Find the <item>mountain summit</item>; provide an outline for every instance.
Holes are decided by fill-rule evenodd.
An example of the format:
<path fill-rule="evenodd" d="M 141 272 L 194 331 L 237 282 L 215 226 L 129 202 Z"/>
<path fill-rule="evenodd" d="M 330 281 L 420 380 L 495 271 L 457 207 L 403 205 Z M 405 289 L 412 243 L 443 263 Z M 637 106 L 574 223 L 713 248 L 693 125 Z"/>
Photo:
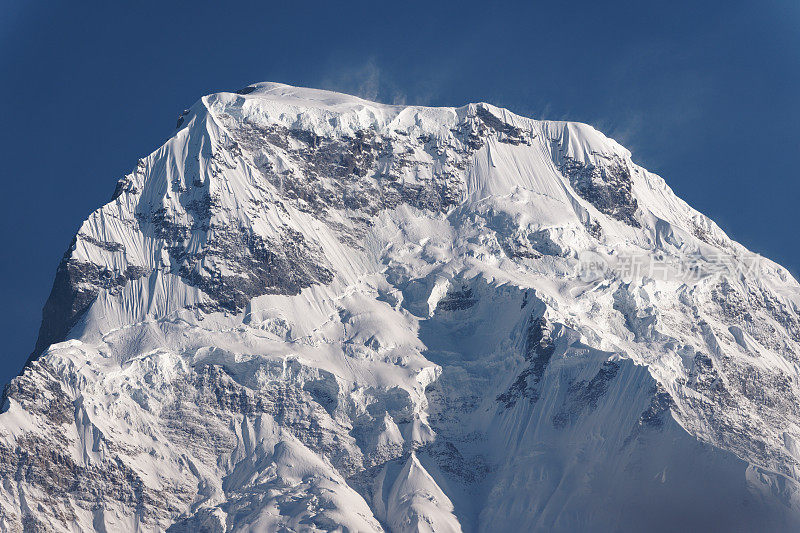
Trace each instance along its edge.
<path fill-rule="evenodd" d="M 717 225 L 676 197 L 663 180 L 632 162 L 629 151 L 586 124 L 527 119 L 483 102 L 456 108 L 384 105 L 333 92 L 265 83 L 206 96 L 181 115 L 174 135 L 118 182 L 111 200 L 84 221 L 58 268 L 35 349 L 25 369 L 6 389 L 0 423 L 0 531 L 565 531 L 790 531 L 800 529 L 800 286 L 785 269 L 732 241 Z"/>

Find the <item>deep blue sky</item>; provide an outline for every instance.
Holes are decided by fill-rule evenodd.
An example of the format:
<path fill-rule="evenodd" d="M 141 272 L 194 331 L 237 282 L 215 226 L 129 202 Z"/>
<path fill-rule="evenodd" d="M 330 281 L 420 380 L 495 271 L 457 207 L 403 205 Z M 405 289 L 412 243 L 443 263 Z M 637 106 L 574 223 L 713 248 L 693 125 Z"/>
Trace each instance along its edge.
<path fill-rule="evenodd" d="M 4 383 L 18 371 L 34 345 L 41 312 L 60 258 L 84 217 L 109 199 L 117 179 L 133 168 L 137 159 L 158 147 L 171 133 L 179 113 L 204 94 L 266 80 L 340 90 L 383 101 L 443 105 L 488 101 L 536 118 L 568 119 L 591 123 L 632 149 L 636 161 L 661 174 L 679 195 L 717 221 L 736 240 L 800 273 L 797 202 L 800 197 L 800 3 L 795 0 L 656 2 L 374 2 L 172 2 L 139 2 L 136 8 L 121 7 L 125 2 L 61 2 L 4 0 L 0 17 L 0 210 L 2 233 L 0 332 L 4 341 L 0 364 L 0 382 Z"/>

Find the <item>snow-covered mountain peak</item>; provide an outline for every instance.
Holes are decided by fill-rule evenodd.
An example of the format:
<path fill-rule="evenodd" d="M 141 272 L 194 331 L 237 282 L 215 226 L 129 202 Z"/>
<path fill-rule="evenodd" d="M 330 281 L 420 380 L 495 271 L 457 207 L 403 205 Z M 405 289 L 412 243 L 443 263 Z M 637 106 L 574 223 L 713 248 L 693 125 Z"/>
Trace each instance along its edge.
<path fill-rule="evenodd" d="M 434 107 L 380 104 L 354 96 L 332 91 L 292 86 L 273 82 L 263 82 L 250 85 L 233 93 L 217 93 L 203 98 L 206 105 L 238 110 L 244 116 L 280 123 L 288 127 L 315 129 L 317 134 L 334 133 L 353 133 L 360 129 L 393 131 L 408 134 L 416 127 L 423 133 L 427 130 L 433 134 L 447 127 L 452 127 L 465 118 L 481 115 L 496 126 L 502 125 L 530 130 L 541 124 L 547 124 L 549 132 L 563 144 L 565 155 L 588 163 L 592 154 L 631 156 L 627 150 L 589 125 L 574 122 L 552 121 L 542 122 L 519 116 L 510 111 L 485 102 L 473 103 L 458 107 Z"/>
<path fill-rule="evenodd" d="M 384 108 L 388 109 L 401 106 L 392 106 L 366 100 L 355 96 L 328 90 L 293 86 L 274 82 L 262 82 L 249 85 L 234 92 L 247 100 L 255 99 L 267 102 L 281 103 L 307 109 L 323 108 L 332 111 L 342 112 L 355 107 L 368 107 L 377 109 Z"/>
<path fill-rule="evenodd" d="M 84 221 L 59 267 L 30 364 L 9 386 L 0 420 L 0 529 L 33 524 L 51 530 L 145 531 L 348 530 L 367 531 L 543 531 L 792 527 L 798 524 L 800 286 L 784 269 L 749 252 L 671 192 L 664 180 L 633 163 L 629 151 L 586 124 L 532 120 L 481 102 L 453 108 L 383 105 L 328 91 L 265 83 L 204 97 L 182 115 L 173 136 L 118 183 L 112 199 Z"/>

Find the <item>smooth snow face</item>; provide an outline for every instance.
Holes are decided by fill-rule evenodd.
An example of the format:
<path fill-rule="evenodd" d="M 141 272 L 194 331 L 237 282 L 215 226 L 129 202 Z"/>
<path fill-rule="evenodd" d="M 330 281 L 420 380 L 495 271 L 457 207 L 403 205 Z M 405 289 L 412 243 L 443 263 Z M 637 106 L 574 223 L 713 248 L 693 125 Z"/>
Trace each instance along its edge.
<path fill-rule="evenodd" d="M 800 526 L 798 360 L 800 349 L 800 286 L 784 269 L 731 241 L 714 223 L 676 197 L 662 179 L 634 164 L 628 151 L 586 124 L 531 120 L 484 103 L 449 109 L 383 105 L 336 93 L 263 82 L 234 93 L 207 95 L 181 117 L 175 135 L 118 183 L 113 199 L 86 219 L 58 270 L 31 363 L 9 386 L 0 420 L 0 530 L 107 531 L 430 531 L 793 530 Z"/>

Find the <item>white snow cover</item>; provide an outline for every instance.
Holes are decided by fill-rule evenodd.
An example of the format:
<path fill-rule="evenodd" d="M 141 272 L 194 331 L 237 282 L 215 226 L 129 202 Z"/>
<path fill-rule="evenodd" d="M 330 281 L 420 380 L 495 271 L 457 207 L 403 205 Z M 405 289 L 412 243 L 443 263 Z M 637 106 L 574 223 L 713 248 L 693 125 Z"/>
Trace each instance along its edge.
<path fill-rule="evenodd" d="M 800 286 L 785 269 L 730 240 L 714 223 L 675 196 L 663 179 L 634 164 L 629 151 L 586 124 L 531 120 L 485 103 L 449 108 L 384 105 L 328 91 L 261 82 L 238 92 L 206 95 L 183 115 L 173 136 L 120 181 L 113 199 L 84 221 L 59 270 L 42 327 L 43 350 L 8 387 L 0 423 L 0 530 L 93 531 L 793 531 L 800 526 L 800 367 Z"/>

